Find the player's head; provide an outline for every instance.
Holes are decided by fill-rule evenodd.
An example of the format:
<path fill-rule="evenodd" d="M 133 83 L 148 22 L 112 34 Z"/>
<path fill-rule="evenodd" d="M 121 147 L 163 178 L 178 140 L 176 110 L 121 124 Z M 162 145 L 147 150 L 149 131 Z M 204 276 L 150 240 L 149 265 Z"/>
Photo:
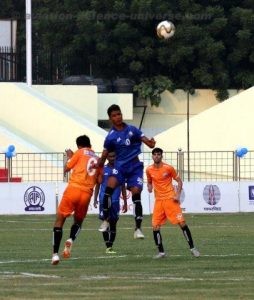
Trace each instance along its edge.
<path fill-rule="evenodd" d="M 109 164 L 113 164 L 115 160 L 116 156 L 116 153 L 114 151 L 110 151 L 112 152 L 109 152 L 107 156 L 107 161 L 108 159 Z"/>
<path fill-rule="evenodd" d="M 121 110 L 119 106 L 115 104 L 111 105 L 109 108 L 108 106 L 107 113 L 110 119 L 112 112 L 120 112 L 121 114 Z"/>
<path fill-rule="evenodd" d="M 152 158 L 155 164 L 160 164 L 162 160 L 163 150 L 160 148 L 154 148 L 152 151 Z"/>
<path fill-rule="evenodd" d="M 77 137 L 76 142 L 77 147 L 80 148 L 87 147 L 91 148 L 90 138 L 86 135 L 82 135 L 82 136 Z"/>
<path fill-rule="evenodd" d="M 121 110 L 119 106 L 115 104 L 114 104 L 110 106 L 107 111 L 108 115 L 110 120 L 114 126 L 121 126 L 121 125 L 123 122 L 122 118 L 122 114 Z"/>
<path fill-rule="evenodd" d="M 158 148 L 154 148 L 152 151 L 152 155 L 157 154 L 161 154 L 162 155 L 163 154 L 163 150 L 162 149 L 157 147 Z"/>

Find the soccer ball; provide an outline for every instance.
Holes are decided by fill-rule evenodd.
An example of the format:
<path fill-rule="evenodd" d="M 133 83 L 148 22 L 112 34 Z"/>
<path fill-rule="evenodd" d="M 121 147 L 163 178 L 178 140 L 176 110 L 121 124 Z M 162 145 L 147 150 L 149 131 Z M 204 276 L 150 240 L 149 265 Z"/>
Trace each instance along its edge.
<path fill-rule="evenodd" d="M 174 34 L 175 32 L 175 28 L 174 24 L 170 21 L 164 20 L 166 21 L 163 21 L 158 24 L 156 29 L 158 37 L 163 39 L 167 39 L 171 38 Z"/>

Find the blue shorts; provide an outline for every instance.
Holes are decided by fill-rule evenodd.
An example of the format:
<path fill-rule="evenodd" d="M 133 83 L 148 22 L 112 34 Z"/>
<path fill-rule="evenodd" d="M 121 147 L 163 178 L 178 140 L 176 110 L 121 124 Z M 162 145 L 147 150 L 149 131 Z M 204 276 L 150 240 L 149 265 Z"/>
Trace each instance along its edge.
<path fill-rule="evenodd" d="M 120 201 L 115 201 L 117 202 L 112 202 L 110 207 L 109 210 L 109 221 L 118 221 L 119 217 L 120 207 Z M 104 220 L 103 215 L 103 205 L 100 201 L 99 208 L 99 219 Z"/>
<path fill-rule="evenodd" d="M 143 188 L 143 180 L 144 164 L 140 161 L 134 161 L 122 166 L 121 165 L 120 171 L 121 175 L 124 179 L 124 181 L 127 185 L 127 189 L 129 189 L 133 187 L 138 187 L 141 191 Z"/>
<path fill-rule="evenodd" d="M 111 174 L 108 176 L 113 176 L 117 178 L 118 185 L 121 185 L 126 184 L 128 189 L 135 187 L 139 188 L 142 192 L 143 186 L 143 180 L 144 166 L 143 162 L 142 162 L 138 160 L 134 160 L 136 161 L 129 162 L 123 165 L 115 164 L 115 166 L 112 170 Z"/>

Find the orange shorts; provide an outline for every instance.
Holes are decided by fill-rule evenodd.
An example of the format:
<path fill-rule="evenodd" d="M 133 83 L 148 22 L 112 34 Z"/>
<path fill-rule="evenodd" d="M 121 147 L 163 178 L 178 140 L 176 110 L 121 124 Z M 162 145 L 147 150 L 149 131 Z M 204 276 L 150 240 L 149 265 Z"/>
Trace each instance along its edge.
<path fill-rule="evenodd" d="M 58 213 L 59 213 L 66 217 L 70 216 L 74 211 L 74 213 L 75 217 L 79 220 L 83 220 L 85 218 L 91 198 L 91 194 L 81 190 L 79 188 L 68 185 L 65 190 L 62 197 L 61 201 L 58 207 Z"/>
<path fill-rule="evenodd" d="M 184 216 L 183 218 L 182 210 L 178 201 L 174 201 L 173 199 L 168 199 L 166 200 L 156 200 L 155 202 L 152 219 L 152 225 L 153 227 L 160 226 L 166 223 L 166 219 L 167 221 L 168 219 L 171 224 L 178 224 L 185 221 Z"/>

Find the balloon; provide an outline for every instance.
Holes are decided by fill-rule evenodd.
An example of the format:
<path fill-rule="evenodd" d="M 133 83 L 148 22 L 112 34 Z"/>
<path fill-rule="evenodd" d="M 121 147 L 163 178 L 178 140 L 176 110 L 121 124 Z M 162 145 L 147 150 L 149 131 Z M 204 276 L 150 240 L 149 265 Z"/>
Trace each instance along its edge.
<path fill-rule="evenodd" d="M 247 148 L 242 148 L 241 150 L 243 154 L 243 155 L 247 154 L 248 150 Z"/>
<path fill-rule="evenodd" d="M 242 157 L 243 154 L 242 153 L 241 148 L 240 148 L 236 150 L 236 156 L 238 157 Z"/>
<path fill-rule="evenodd" d="M 236 156 L 240 158 L 244 156 L 248 151 L 248 149 L 247 148 L 243 148 L 239 147 L 240 148 L 237 148 L 236 152 Z"/>
<path fill-rule="evenodd" d="M 12 158 L 13 154 L 13 152 L 7 151 L 5 154 L 7 158 Z"/>
<path fill-rule="evenodd" d="M 15 146 L 13 145 L 9 145 L 8 148 L 8 152 L 13 152 L 15 150 Z"/>

